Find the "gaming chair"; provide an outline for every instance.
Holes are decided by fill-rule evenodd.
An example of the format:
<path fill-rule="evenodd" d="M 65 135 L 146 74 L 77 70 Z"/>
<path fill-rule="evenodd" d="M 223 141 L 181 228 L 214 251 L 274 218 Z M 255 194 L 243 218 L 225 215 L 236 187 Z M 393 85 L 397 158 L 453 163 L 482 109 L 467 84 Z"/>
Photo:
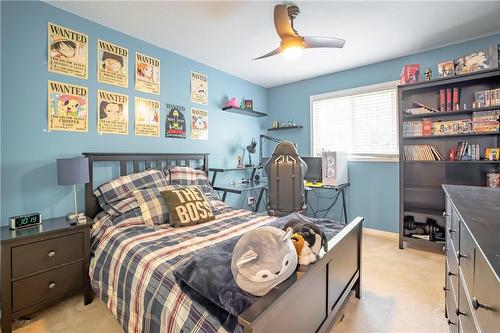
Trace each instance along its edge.
<path fill-rule="evenodd" d="M 307 171 L 307 165 L 299 156 L 295 146 L 291 142 L 283 141 L 276 146 L 272 155 L 264 166 L 265 171 L 268 177 L 268 202 L 267 211 L 270 216 L 284 216 L 294 212 L 302 212 L 305 208 L 304 181 L 304 177 Z"/>

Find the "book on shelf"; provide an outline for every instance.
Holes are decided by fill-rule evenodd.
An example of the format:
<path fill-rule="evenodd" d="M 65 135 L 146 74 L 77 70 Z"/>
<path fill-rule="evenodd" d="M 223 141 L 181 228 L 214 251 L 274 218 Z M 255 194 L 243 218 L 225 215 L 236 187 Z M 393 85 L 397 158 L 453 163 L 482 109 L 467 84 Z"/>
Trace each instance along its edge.
<path fill-rule="evenodd" d="M 465 134 L 469 134 L 472 132 L 471 119 L 462 119 L 456 120 L 444 121 L 440 120 L 432 122 L 432 131 L 433 135 L 448 135 Z"/>
<path fill-rule="evenodd" d="M 453 96 L 452 105 L 452 109 L 456 111 L 459 110 L 460 110 L 460 88 L 456 87 L 454 87 L 453 90 Z"/>
<path fill-rule="evenodd" d="M 500 132 L 500 108 L 499 110 L 483 111 L 474 112 L 472 118 L 472 129 L 474 133 L 483 133 Z"/>
<path fill-rule="evenodd" d="M 499 88 L 494 89 L 477 91 L 474 93 L 474 97 L 473 108 L 478 108 L 494 106 L 500 105 L 500 88 Z"/>
<path fill-rule="evenodd" d="M 453 108 L 452 107 L 453 102 L 452 97 L 452 90 L 451 88 L 447 88 L 446 91 L 446 110 L 447 112 L 452 111 Z"/>
<path fill-rule="evenodd" d="M 423 104 L 419 102 L 415 101 L 413 104 L 414 108 L 408 108 L 403 111 L 407 115 L 419 115 L 433 113 L 439 112 L 440 111 L 429 106 Z"/>
<path fill-rule="evenodd" d="M 444 160 L 443 156 L 438 152 L 436 148 L 430 145 L 404 145 L 404 159 L 407 161 L 440 161 Z"/>
<path fill-rule="evenodd" d="M 477 144 L 470 144 L 469 142 L 465 141 L 460 141 L 457 145 L 455 157 L 455 160 L 460 161 L 476 161 L 480 160 L 480 146 Z"/>
<path fill-rule="evenodd" d="M 446 90 L 444 89 L 440 89 L 439 92 L 439 108 L 441 112 L 445 112 L 446 110 Z"/>

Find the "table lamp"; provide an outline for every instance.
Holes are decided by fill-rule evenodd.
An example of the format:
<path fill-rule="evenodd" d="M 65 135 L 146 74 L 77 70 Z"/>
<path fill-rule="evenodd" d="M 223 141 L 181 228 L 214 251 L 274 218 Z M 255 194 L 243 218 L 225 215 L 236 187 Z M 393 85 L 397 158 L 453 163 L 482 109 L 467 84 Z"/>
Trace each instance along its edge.
<path fill-rule="evenodd" d="M 66 216 L 68 220 L 72 220 L 76 219 L 80 215 L 77 208 L 76 185 L 80 184 L 89 183 L 89 171 L 88 158 L 80 157 L 76 157 L 72 158 L 57 159 L 57 169 L 58 185 L 73 185 L 74 213 L 70 213 Z"/>

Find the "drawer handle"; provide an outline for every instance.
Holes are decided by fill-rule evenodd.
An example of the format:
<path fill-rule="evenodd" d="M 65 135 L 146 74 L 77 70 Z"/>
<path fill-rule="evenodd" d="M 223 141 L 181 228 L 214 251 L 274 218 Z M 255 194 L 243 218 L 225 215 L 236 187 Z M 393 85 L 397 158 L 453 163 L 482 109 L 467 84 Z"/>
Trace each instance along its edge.
<path fill-rule="evenodd" d="M 50 282 L 48 286 L 50 290 L 51 289 L 52 289 L 56 287 L 56 286 L 55 282 Z"/>
<path fill-rule="evenodd" d="M 466 314 L 460 311 L 458 307 L 455 312 L 457 316 L 463 315 L 467 315 Z"/>
<path fill-rule="evenodd" d="M 447 289 L 445 285 L 443 288 L 443 292 L 444 290 L 445 292 L 450 290 L 449 289 L 448 287 Z"/>
<path fill-rule="evenodd" d="M 464 258 L 468 258 L 468 256 L 460 253 L 460 251 L 457 251 L 456 253 L 457 259 Z"/>
<path fill-rule="evenodd" d="M 450 234 L 454 232 L 455 232 L 457 231 L 451 228 L 449 228 L 448 231 Z"/>
<path fill-rule="evenodd" d="M 447 323 L 449 324 L 447 325 L 455 325 L 457 324 L 448 319 Z"/>
<path fill-rule="evenodd" d="M 443 212 L 442 215 L 443 217 L 447 217 L 450 215 L 446 212 Z"/>
<path fill-rule="evenodd" d="M 456 276 L 456 274 L 451 272 L 451 270 L 449 270 L 447 274 L 449 275 L 447 276 Z"/>
<path fill-rule="evenodd" d="M 57 254 L 56 253 L 55 251 L 51 251 L 49 252 L 48 253 L 48 257 L 53 257 Z"/>
<path fill-rule="evenodd" d="M 477 309 L 482 308 L 486 310 L 492 309 L 487 305 L 483 304 L 479 303 L 479 302 L 476 297 L 473 297 L 472 302 L 472 303 L 474 310 L 479 310 Z"/>
<path fill-rule="evenodd" d="M 447 249 L 446 246 L 443 246 L 442 250 L 444 254 L 445 253 L 446 254 L 447 253 Z"/>

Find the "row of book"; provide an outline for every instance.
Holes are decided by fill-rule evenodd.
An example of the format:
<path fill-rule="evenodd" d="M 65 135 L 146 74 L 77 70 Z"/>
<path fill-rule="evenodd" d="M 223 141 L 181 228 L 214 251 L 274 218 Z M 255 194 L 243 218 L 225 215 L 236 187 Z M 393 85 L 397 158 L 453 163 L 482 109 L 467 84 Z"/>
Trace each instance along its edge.
<path fill-rule="evenodd" d="M 475 112 L 473 113 L 472 124 L 472 131 L 475 133 L 481 133 L 500 132 L 500 110 L 493 110 L 489 111 Z"/>
<path fill-rule="evenodd" d="M 473 108 L 487 107 L 500 105 L 500 88 L 499 88 L 494 89 L 481 91 L 476 91 L 474 94 L 474 99 Z"/>
<path fill-rule="evenodd" d="M 451 135 L 477 133 L 491 133 L 500 132 L 500 110 L 493 110 L 491 111 L 482 111 L 474 112 L 471 118 L 455 120 L 441 120 L 433 121 L 429 118 L 423 118 L 420 120 L 403 122 L 403 137 L 413 137 L 439 135 Z"/>
<path fill-rule="evenodd" d="M 455 152 L 455 160 L 467 161 L 474 160 L 480 160 L 480 146 L 477 144 L 471 144 L 466 141 L 460 142 L 459 141 Z"/>
<path fill-rule="evenodd" d="M 436 148 L 430 145 L 404 145 L 404 156 L 405 160 L 410 161 L 443 161 L 444 159 L 442 155 L 438 152 Z"/>
<path fill-rule="evenodd" d="M 438 95 L 438 100 L 439 110 L 442 112 L 447 112 L 456 110 L 460 110 L 460 90 L 457 86 L 452 88 L 440 89 Z"/>

